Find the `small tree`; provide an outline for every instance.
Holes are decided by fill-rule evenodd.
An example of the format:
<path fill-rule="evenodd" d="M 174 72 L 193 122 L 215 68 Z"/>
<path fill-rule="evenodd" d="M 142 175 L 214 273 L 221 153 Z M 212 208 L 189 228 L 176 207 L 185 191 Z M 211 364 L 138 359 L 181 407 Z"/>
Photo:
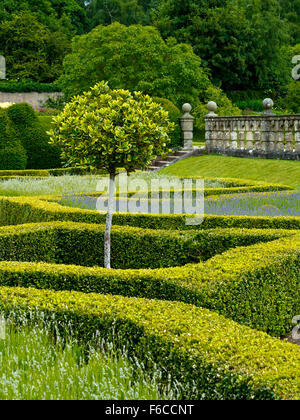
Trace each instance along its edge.
<path fill-rule="evenodd" d="M 173 127 L 168 118 L 168 113 L 158 104 L 152 101 L 150 97 L 139 92 L 132 93 L 127 90 L 111 90 L 105 82 L 100 82 L 89 91 L 80 96 L 74 97 L 72 101 L 67 104 L 63 112 L 54 119 L 54 129 L 50 132 L 52 143 L 58 144 L 62 150 L 62 159 L 70 166 L 79 166 L 88 168 L 105 170 L 109 175 L 109 195 L 104 244 L 104 263 L 106 268 L 110 268 L 110 242 L 113 211 L 113 201 L 115 189 L 115 178 L 119 168 L 123 168 L 129 173 L 148 165 L 157 155 L 161 155 L 168 151 L 167 147 L 169 140 L 168 133 Z"/>

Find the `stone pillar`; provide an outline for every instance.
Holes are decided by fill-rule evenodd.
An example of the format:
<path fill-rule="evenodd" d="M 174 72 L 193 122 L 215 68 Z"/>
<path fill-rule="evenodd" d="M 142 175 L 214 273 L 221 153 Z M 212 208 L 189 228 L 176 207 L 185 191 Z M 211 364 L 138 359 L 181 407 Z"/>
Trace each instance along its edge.
<path fill-rule="evenodd" d="M 272 121 L 271 117 L 275 115 L 272 111 L 274 104 L 273 100 L 269 98 L 265 98 L 263 102 L 263 106 L 265 109 L 265 113 L 264 111 L 263 116 L 265 116 L 265 118 L 262 122 L 262 131 L 261 135 L 262 145 L 261 144 L 263 154 L 266 154 L 274 151 L 275 147 L 274 139 L 274 132 L 272 132 Z"/>
<path fill-rule="evenodd" d="M 181 126 L 184 149 L 189 149 L 187 150 L 193 149 L 193 127 L 195 118 L 189 113 L 192 109 L 192 108 L 190 104 L 187 103 L 183 105 L 182 110 L 184 111 L 184 115 L 180 118 L 180 122 Z"/>

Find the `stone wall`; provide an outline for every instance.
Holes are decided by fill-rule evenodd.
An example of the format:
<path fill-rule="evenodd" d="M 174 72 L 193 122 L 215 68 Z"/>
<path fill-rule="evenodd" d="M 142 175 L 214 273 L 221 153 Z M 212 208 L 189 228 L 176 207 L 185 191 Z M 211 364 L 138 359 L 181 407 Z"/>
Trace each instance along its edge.
<path fill-rule="evenodd" d="M 0 103 L 10 102 L 15 103 L 21 103 L 25 102 L 32 106 L 34 109 L 38 110 L 45 106 L 45 104 L 49 98 L 53 99 L 57 98 L 63 94 L 60 92 L 55 92 L 49 93 L 45 92 L 41 93 L 36 92 L 16 93 L 12 93 L 0 92 Z"/>
<path fill-rule="evenodd" d="M 218 117 L 213 111 L 205 117 L 206 133 L 206 148 L 208 153 L 216 153 L 237 156 L 276 158 L 300 160 L 300 115 L 284 115 L 278 116 L 271 113 L 267 113 L 257 116 Z"/>

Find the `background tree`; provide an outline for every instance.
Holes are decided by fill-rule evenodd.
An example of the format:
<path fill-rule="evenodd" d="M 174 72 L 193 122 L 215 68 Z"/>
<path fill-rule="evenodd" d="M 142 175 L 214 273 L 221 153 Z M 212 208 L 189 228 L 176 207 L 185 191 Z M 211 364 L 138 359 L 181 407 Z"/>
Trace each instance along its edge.
<path fill-rule="evenodd" d="M 13 14 L 23 11 L 34 13 L 37 17 L 38 21 L 49 28 L 53 32 L 61 32 L 69 36 L 69 38 L 76 33 L 83 33 L 87 24 L 86 12 L 84 8 L 80 6 L 76 0 L 0 0 L 0 22 L 4 20 L 10 20 Z"/>
<path fill-rule="evenodd" d="M 279 2 L 280 8 L 280 12 L 281 16 L 287 20 L 289 22 L 292 39 L 292 43 L 300 43 L 300 0 L 278 0 Z"/>
<path fill-rule="evenodd" d="M 28 11 L 24 11 L 13 15 L 10 20 L 4 21 L 0 24 L 0 54 L 5 55 L 7 66 L 7 79 L 20 79 L 29 78 L 35 81 L 42 82 L 47 82 L 52 81 L 59 77 L 62 71 L 62 62 L 66 52 L 70 50 L 70 44 L 66 36 L 62 32 L 55 33 L 51 33 L 47 27 L 38 21 L 37 17 Z"/>
<path fill-rule="evenodd" d="M 72 101 L 66 105 L 65 110 L 58 116 L 54 118 L 55 126 L 51 133 L 51 141 L 62 148 L 62 159 L 70 166 L 80 166 L 105 170 L 110 175 L 108 209 L 106 221 L 104 253 L 105 267 L 110 269 L 110 242 L 113 211 L 113 202 L 115 187 L 115 178 L 119 168 L 123 168 L 129 173 L 146 166 L 156 157 L 166 152 L 169 141 L 168 132 L 173 128 L 168 119 L 168 113 L 158 104 L 152 101 L 150 97 L 139 92 L 131 93 L 127 90 L 111 90 L 106 83 L 100 82 L 89 91 L 80 96 L 74 97 Z"/>
<path fill-rule="evenodd" d="M 280 76 L 281 62 L 280 49 L 288 40 L 289 24 L 280 17 L 280 9 L 278 0 L 183 0 L 179 2 L 175 0 L 161 0 L 153 14 L 153 20 L 164 38 L 171 36 L 182 42 L 186 42 L 192 45 L 196 54 L 202 58 L 203 62 L 211 71 L 213 79 L 217 85 L 221 85 L 225 90 L 242 89 L 246 86 L 253 89 L 265 89 L 281 83 Z"/>
<path fill-rule="evenodd" d="M 72 53 L 64 59 L 64 73 L 60 80 L 60 83 L 68 97 L 79 94 L 88 89 L 96 83 L 102 80 L 106 80 L 112 88 L 125 88 L 131 91 L 137 90 L 152 96 L 167 98 L 177 105 L 181 107 L 184 102 L 189 102 L 193 105 L 198 102 L 202 94 L 211 83 L 206 72 L 202 67 L 200 58 L 195 55 L 191 46 L 184 44 L 178 44 L 173 38 L 164 42 L 156 28 L 137 25 L 127 27 L 118 23 L 115 23 L 106 27 L 99 26 L 86 35 L 73 38 Z"/>
<path fill-rule="evenodd" d="M 142 0 L 89 0 L 85 5 L 88 22 L 88 29 L 90 30 L 99 25 L 109 25 L 116 21 L 125 25 L 140 24 L 150 24 L 150 13 L 152 1 Z"/>

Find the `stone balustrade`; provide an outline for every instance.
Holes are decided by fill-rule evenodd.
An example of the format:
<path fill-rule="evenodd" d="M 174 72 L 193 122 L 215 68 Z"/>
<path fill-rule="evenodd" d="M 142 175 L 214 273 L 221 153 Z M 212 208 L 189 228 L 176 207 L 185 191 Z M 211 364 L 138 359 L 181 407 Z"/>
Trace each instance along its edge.
<path fill-rule="evenodd" d="M 212 101 L 207 105 L 210 112 L 205 118 L 206 134 L 206 148 L 208 153 L 216 153 L 225 154 L 233 156 L 247 156 L 273 158 L 291 159 L 300 160 L 300 115 L 275 115 L 271 111 L 270 100 L 265 100 L 264 105 L 266 109 L 265 113 L 259 116 L 249 116 L 219 117 L 214 113 L 217 107 Z"/>

